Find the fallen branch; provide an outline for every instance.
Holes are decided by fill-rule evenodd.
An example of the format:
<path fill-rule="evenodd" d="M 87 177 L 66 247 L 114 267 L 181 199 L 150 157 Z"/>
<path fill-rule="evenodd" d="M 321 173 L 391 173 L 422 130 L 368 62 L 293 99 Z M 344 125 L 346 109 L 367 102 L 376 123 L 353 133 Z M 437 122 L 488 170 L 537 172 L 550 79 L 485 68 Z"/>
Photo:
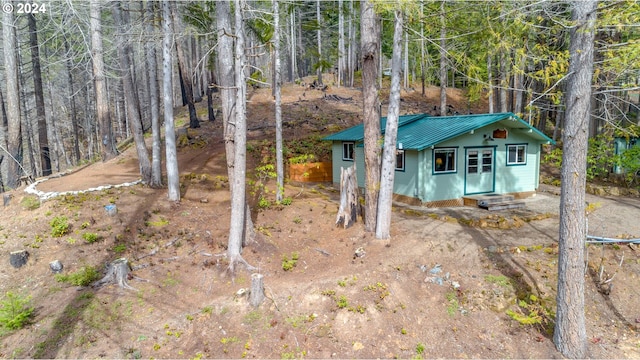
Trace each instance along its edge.
<path fill-rule="evenodd" d="M 179 239 L 178 237 L 177 237 L 173 239 L 166 244 L 165 243 L 165 248 L 167 248 L 171 246 L 176 243 Z"/>
<path fill-rule="evenodd" d="M 179 256 L 173 256 L 175 257 L 163 258 L 165 259 L 160 259 L 161 262 L 167 262 L 174 261 L 179 259 Z"/>
<path fill-rule="evenodd" d="M 158 251 L 159 249 L 156 247 L 149 253 L 136 258 L 137 262 L 138 261 L 147 257 L 155 255 Z"/>
<path fill-rule="evenodd" d="M 326 256 L 330 256 L 331 254 L 328 252 L 322 249 L 318 248 L 314 248 L 314 250 L 315 250 Z"/>
<path fill-rule="evenodd" d="M 130 267 L 132 268 L 132 271 L 135 271 L 146 268 L 153 265 L 154 264 L 148 263 L 147 264 L 143 264 Z"/>

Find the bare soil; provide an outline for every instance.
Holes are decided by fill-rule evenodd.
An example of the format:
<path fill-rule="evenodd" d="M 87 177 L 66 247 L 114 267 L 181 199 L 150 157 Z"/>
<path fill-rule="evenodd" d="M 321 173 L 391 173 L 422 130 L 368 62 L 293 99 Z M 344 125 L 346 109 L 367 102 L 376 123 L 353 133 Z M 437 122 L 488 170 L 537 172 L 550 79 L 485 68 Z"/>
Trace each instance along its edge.
<path fill-rule="evenodd" d="M 293 199 L 289 206 L 276 205 L 253 212 L 258 240 L 244 248 L 243 257 L 264 276 L 267 299 L 259 308 L 251 308 L 246 296 L 252 274 L 241 269 L 232 277 L 224 257 L 229 225 L 229 196 L 220 123 L 220 119 L 189 132 L 191 143 L 179 150 L 179 164 L 182 176 L 182 202 L 168 202 L 165 189 L 153 189 L 140 185 L 107 189 L 45 201 L 35 210 L 26 209 L 23 188 L 11 192 L 13 197 L 0 213 L 0 248 L 6 264 L 0 270 L 0 291 L 30 296 L 36 312 L 32 322 L 24 328 L 2 335 L 1 358 L 487 358 L 561 358 L 551 341 L 552 317 L 555 307 L 559 189 L 545 184 L 533 198 L 526 199 L 527 209 L 492 212 L 469 207 L 431 209 L 395 204 L 391 241 L 381 241 L 364 232 L 361 222 L 346 230 L 335 226 L 338 192 L 328 184 L 286 184 L 286 195 Z M 586 276 L 586 311 L 590 356 L 597 358 L 640 358 L 638 283 L 640 251 L 635 244 L 587 245 L 590 272 Z M 351 99 L 346 101 L 322 100 L 322 92 L 291 85 L 284 89 L 285 138 L 301 137 L 317 131 L 327 133 L 359 122 L 361 98 L 359 90 L 330 88 L 328 93 Z M 92 164 L 68 175 L 38 183 L 38 191 L 80 190 L 138 180 L 135 153 L 131 148 L 109 162 Z M 636 198 L 607 198 L 588 196 L 595 209 L 589 214 L 590 234 L 607 237 L 640 238 L 640 200 Z M 66 275 L 88 265 L 103 270 L 108 263 L 122 256 L 130 260 L 133 270 L 128 283 L 136 289 L 77 287 L 55 281 L 49 262 L 61 260 Z M 272 139 L 272 103 L 269 89 L 253 90 L 249 104 L 250 138 Z M 437 96 L 424 98 L 417 92 L 403 93 L 402 109 L 426 112 L 437 102 Z M 52 237 L 50 222 L 56 216 L 68 216 L 72 232 L 61 237 Z M 8 265 L 9 252 L 24 249 L 31 253 L 27 264 L 18 270 Z M 597 285 L 601 265 L 614 285 L 608 295 Z M 456 108 L 466 109 L 458 91 L 449 94 Z M 101 240 L 89 244 L 81 237 L 88 232 L 99 234 Z M 290 271 L 283 270 L 284 260 L 296 256 L 298 261 Z M 116 204 L 117 215 L 107 216 L 104 205 Z"/>

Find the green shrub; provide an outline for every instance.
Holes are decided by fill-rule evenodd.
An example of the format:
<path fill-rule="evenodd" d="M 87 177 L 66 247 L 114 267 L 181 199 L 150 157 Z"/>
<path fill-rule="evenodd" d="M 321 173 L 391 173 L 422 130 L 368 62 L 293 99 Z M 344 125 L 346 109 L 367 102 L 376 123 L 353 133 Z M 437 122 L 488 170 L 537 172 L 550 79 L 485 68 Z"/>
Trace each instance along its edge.
<path fill-rule="evenodd" d="M 14 330 L 24 327 L 29 321 L 34 312 L 34 308 L 30 306 L 31 298 L 18 295 L 8 291 L 4 300 L 0 302 L 1 307 L 0 310 L 0 326 L 5 329 Z"/>
<path fill-rule="evenodd" d="M 597 178 L 603 179 L 608 176 L 615 162 L 615 157 L 613 153 L 612 141 L 613 143 L 612 135 L 608 134 L 600 134 L 594 138 L 590 138 L 588 143 L 587 158 L 587 180 L 591 181 Z M 562 165 L 562 149 L 558 147 L 554 149 L 543 157 L 544 162 L 552 165 L 560 169 Z"/>
<path fill-rule="evenodd" d="M 261 209 L 266 209 L 270 207 L 271 205 L 271 201 L 266 198 L 262 196 L 259 199 L 258 203 L 258 207 Z"/>
<path fill-rule="evenodd" d="M 115 245 L 114 245 L 112 249 L 115 253 L 119 254 L 122 253 L 126 251 L 126 245 L 122 243 L 120 243 Z"/>
<path fill-rule="evenodd" d="M 315 161 L 315 155 L 311 154 L 301 154 L 303 155 L 296 156 L 289 158 L 289 163 L 292 164 L 303 164 L 313 162 Z"/>
<path fill-rule="evenodd" d="M 282 264 L 282 268 L 284 271 L 288 271 L 293 269 L 297 264 L 297 262 L 299 258 L 299 256 L 297 252 L 293 252 L 290 257 L 285 254 L 284 256 L 283 254 Z"/>
<path fill-rule="evenodd" d="M 83 239 L 88 243 L 93 243 L 99 240 L 99 236 L 95 233 L 91 233 L 87 232 L 82 235 Z"/>
<path fill-rule="evenodd" d="M 628 186 L 632 185 L 634 182 L 638 181 L 638 175 L 640 171 L 640 146 L 635 146 L 626 150 L 619 155 L 615 157 L 616 164 L 623 170 L 625 180 Z"/>
<path fill-rule="evenodd" d="M 346 296 L 342 295 L 336 300 L 337 307 L 341 309 L 344 308 L 348 307 L 348 300 Z"/>
<path fill-rule="evenodd" d="M 612 169 L 615 162 L 614 158 L 612 142 L 613 144 L 613 138 L 611 134 L 602 133 L 598 135 L 594 138 L 590 138 L 588 142 L 587 163 L 587 180 L 591 181 L 596 178 L 600 178 L 602 179 L 607 177 Z"/>
<path fill-rule="evenodd" d="M 81 267 L 78 271 L 66 275 L 62 274 L 56 274 L 55 277 L 56 281 L 60 282 L 69 283 L 76 286 L 87 286 L 98 279 L 99 275 L 95 267 L 90 266 Z"/>
<path fill-rule="evenodd" d="M 21 200 L 21 204 L 24 209 L 29 210 L 34 210 L 40 207 L 40 200 L 35 196 L 26 196 Z"/>
<path fill-rule="evenodd" d="M 67 217 L 63 216 L 57 216 L 52 219 L 50 223 L 51 229 L 51 235 L 54 237 L 61 237 L 66 234 L 69 233 L 70 227 Z"/>

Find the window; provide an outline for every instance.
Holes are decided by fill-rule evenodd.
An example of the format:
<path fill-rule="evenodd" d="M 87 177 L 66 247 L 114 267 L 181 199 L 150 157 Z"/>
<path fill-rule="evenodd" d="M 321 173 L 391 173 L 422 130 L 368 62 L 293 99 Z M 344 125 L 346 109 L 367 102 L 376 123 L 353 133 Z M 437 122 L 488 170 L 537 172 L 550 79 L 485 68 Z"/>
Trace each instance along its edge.
<path fill-rule="evenodd" d="M 474 174 L 478 173 L 478 150 L 468 151 L 468 157 L 467 164 L 468 162 L 467 168 L 467 172 L 470 174 Z"/>
<path fill-rule="evenodd" d="M 353 161 L 354 159 L 354 143 L 352 142 L 343 142 L 343 152 L 342 159 L 345 160 Z"/>
<path fill-rule="evenodd" d="M 482 173 L 488 173 L 492 172 L 493 154 L 493 150 L 483 150 L 482 155 Z"/>
<path fill-rule="evenodd" d="M 396 150 L 396 165 L 395 170 L 400 171 L 404 171 L 405 169 L 405 155 L 404 150 Z"/>
<path fill-rule="evenodd" d="M 526 161 L 527 145 L 525 144 L 521 144 L 519 145 L 507 145 L 507 165 L 526 165 Z"/>
<path fill-rule="evenodd" d="M 441 148 L 434 150 L 434 173 L 450 173 L 456 171 L 456 162 L 457 148 Z"/>

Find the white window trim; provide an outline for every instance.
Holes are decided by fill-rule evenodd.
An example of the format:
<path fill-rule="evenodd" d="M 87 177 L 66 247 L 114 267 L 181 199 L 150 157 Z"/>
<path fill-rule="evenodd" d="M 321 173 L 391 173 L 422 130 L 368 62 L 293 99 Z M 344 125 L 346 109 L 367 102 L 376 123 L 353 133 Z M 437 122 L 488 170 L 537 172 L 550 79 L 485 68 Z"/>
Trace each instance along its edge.
<path fill-rule="evenodd" d="M 457 163 L 457 155 L 458 149 L 455 147 L 445 147 L 441 148 L 435 148 L 433 151 L 433 174 L 439 174 L 456 173 L 457 171 L 458 164 Z M 436 152 L 440 151 L 444 151 L 443 150 L 449 151 L 453 150 L 454 157 L 454 165 L 452 170 L 444 170 L 440 171 L 436 170 L 436 163 L 435 165 L 436 157 Z"/>
<path fill-rule="evenodd" d="M 355 143 L 353 142 L 343 142 L 342 145 L 342 160 L 347 161 L 354 161 L 354 157 L 353 155 L 355 152 Z M 349 145 L 350 144 L 352 148 L 351 157 L 348 157 L 349 153 L 348 155 L 345 151 L 345 146 Z"/>
<path fill-rule="evenodd" d="M 526 165 L 527 163 L 527 158 L 528 144 L 508 144 L 507 147 L 507 155 L 506 153 L 507 166 L 520 165 Z M 518 148 L 523 146 L 524 150 L 523 154 L 524 154 L 523 158 L 521 162 L 517 160 Z M 509 160 L 509 155 L 512 148 L 515 150 L 516 154 L 516 160 L 517 161 L 513 162 Z"/>
<path fill-rule="evenodd" d="M 405 151 L 403 150 L 396 150 L 396 159 L 395 170 L 398 171 L 405 171 L 406 163 Z M 397 164 L 397 156 L 401 154 L 402 156 L 402 167 L 398 167 Z"/>

